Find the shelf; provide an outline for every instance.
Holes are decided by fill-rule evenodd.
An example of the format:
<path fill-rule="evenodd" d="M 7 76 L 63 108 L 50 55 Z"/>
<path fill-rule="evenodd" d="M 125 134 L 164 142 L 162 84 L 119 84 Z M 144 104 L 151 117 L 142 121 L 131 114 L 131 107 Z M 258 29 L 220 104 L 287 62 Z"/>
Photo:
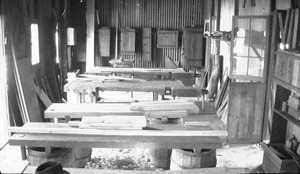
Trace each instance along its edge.
<path fill-rule="evenodd" d="M 300 54 L 288 51 L 282 50 L 278 50 L 277 53 L 277 55 L 286 56 L 290 58 L 292 58 L 300 60 Z"/>
<path fill-rule="evenodd" d="M 281 116 L 295 125 L 300 128 L 300 123 L 299 125 L 300 122 L 298 120 L 287 113 L 285 112 L 280 111 L 282 110 L 276 109 L 274 107 L 274 111 Z"/>
<path fill-rule="evenodd" d="M 273 78 L 275 83 L 278 84 L 283 87 L 287 88 L 287 89 L 296 91 L 300 93 L 300 88 L 297 87 L 283 81 L 275 77 Z"/>

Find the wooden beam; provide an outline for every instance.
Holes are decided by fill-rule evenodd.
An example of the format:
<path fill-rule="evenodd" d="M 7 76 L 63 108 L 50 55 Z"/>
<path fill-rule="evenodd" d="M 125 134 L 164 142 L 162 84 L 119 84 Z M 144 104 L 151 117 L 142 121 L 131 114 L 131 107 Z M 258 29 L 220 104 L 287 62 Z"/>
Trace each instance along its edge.
<path fill-rule="evenodd" d="M 94 36 L 95 30 L 95 0 L 87 0 L 87 9 L 86 16 L 87 26 L 87 30 L 86 49 L 86 70 L 90 69 L 90 68 L 94 67 L 95 57 L 95 48 L 94 50 L 95 44 L 95 40 Z"/>
<path fill-rule="evenodd" d="M 41 126 L 46 124 L 41 124 L 40 123 L 41 127 L 29 127 L 30 126 L 22 127 L 10 127 L 9 130 L 12 133 L 33 134 L 56 135 L 68 135 L 93 136 L 95 135 L 101 137 L 108 137 L 112 136 L 120 138 L 123 137 L 146 137 L 150 138 L 159 137 L 202 137 L 226 136 L 228 136 L 227 131 L 211 130 L 200 130 L 195 127 L 195 130 L 110 130 L 88 129 L 81 129 L 71 128 L 66 124 L 68 126 L 60 126 L 58 122 L 58 125 L 54 125 L 57 123 L 48 123 L 51 127 L 43 127 Z"/>
<path fill-rule="evenodd" d="M 212 168 L 207 168 L 189 169 L 179 170 L 153 171 L 144 171 L 138 170 L 140 171 L 130 170 L 120 170 L 100 169 L 102 170 L 97 169 L 93 169 L 75 168 L 64 168 L 64 170 L 70 173 L 75 174 L 80 174 L 84 173 L 91 174 L 137 174 L 180 174 L 184 173 L 195 174 L 200 174 L 198 173 L 205 174 L 218 174 L 222 173 L 223 174 L 242 173 L 248 173 L 248 170 L 243 168 L 231 168 L 219 167 L 216 167 Z M 35 173 L 36 167 L 37 166 L 27 166 L 26 170 L 25 170 L 24 174 L 28 174 Z"/>
<path fill-rule="evenodd" d="M 64 135 L 58 134 L 54 135 L 42 134 L 18 134 L 20 133 L 12 135 L 9 139 L 9 144 L 12 145 L 24 146 L 43 147 L 47 146 L 56 147 L 77 148 L 81 147 L 85 148 L 89 147 L 94 148 L 139 148 L 143 149 L 148 148 L 162 148 L 166 149 L 179 148 L 199 149 L 210 148 L 222 148 L 222 141 L 217 137 L 159 137 L 139 136 L 135 137 L 131 136 L 109 136 L 105 137 L 97 135 L 82 135 L 72 134 L 72 136 L 68 135 Z"/>

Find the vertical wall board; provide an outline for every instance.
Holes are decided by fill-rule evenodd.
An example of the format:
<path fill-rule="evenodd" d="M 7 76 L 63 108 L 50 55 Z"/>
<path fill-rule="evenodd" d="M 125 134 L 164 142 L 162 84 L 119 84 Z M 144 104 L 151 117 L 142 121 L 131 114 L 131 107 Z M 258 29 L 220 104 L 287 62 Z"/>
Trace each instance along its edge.
<path fill-rule="evenodd" d="M 110 55 L 110 33 L 111 33 L 109 28 L 102 28 L 98 30 L 99 36 L 99 45 L 100 55 L 105 57 L 109 57 Z"/>
<path fill-rule="evenodd" d="M 95 59 L 95 47 L 94 49 L 95 43 L 95 0 L 87 0 L 87 4 L 86 17 L 87 24 L 86 29 L 87 27 L 86 36 L 86 65 L 87 69 L 94 67 Z"/>
<path fill-rule="evenodd" d="M 299 47 L 300 33 L 300 26 L 299 28 L 300 22 L 300 15 L 299 10 L 300 10 L 298 7 L 296 10 L 295 8 L 294 23 L 293 33 L 294 33 L 292 44 L 292 48 L 297 50 L 300 46 Z"/>
<path fill-rule="evenodd" d="M 235 0 L 221 0 L 221 7 L 220 26 L 220 30 L 223 31 L 230 31 L 232 27 L 232 16 L 234 16 L 235 5 L 233 5 L 235 2 Z M 224 58 L 223 65 L 223 73 L 221 74 L 224 74 L 227 68 L 228 69 L 230 66 L 230 46 L 227 42 L 223 41 L 221 42 L 220 43 L 220 56 L 221 54 Z"/>
<path fill-rule="evenodd" d="M 229 135 L 228 138 L 228 142 L 233 143 L 253 143 L 261 141 L 262 129 L 263 123 L 264 103 L 265 99 L 264 95 L 265 89 L 265 84 L 258 82 L 254 83 L 246 82 L 240 82 L 236 83 L 232 81 L 229 85 L 229 94 L 228 117 L 228 124 L 227 126 Z"/>
<path fill-rule="evenodd" d="M 135 46 L 136 37 L 136 33 L 135 29 L 131 29 L 125 28 L 126 29 L 121 29 L 121 39 L 120 44 L 121 44 L 120 48 L 121 54 L 135 54 L 135 50 L 136 44 Z"/>
<path fill-rule="evenodd" d="M 152 58 L 151 59 L 152 53 L 151 54 L 152 49 L 152 29 L 150 28 L 143 28 L 142 35 L 142 58 L 143 62 L 150 62 Z"/>

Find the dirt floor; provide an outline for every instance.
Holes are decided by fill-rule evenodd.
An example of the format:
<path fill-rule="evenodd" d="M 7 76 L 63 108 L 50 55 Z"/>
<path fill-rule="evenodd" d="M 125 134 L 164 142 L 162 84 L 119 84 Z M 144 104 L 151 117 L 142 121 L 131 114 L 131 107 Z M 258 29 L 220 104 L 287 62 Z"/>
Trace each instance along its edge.
<path fill-rule="evenodd" d="M 102 169 L 116 169 L 139 170 L 162 170 L 154 167 L 150 160 L 150 157 L 147 149 L 108 149 L 94 148 L 92 154 L 92 160 L 87 164 L 85 168 Z M 252 144 L 250 145 L 230 145 L 225 146 L 221 149 L 217 149 L 217 167 L 238 168 L 246 168 L 250 170 L 256 168 L 262 164 L 263 151 L 258 144 Z M 7 146 L 2 150 L 0 152 L 0 171 L 3 173 L 9 173 L 9 171 L 22 171 L 28 162 L 26 161 L 22 161 L 21 156 L 20 147 L 16 146 Z"/>

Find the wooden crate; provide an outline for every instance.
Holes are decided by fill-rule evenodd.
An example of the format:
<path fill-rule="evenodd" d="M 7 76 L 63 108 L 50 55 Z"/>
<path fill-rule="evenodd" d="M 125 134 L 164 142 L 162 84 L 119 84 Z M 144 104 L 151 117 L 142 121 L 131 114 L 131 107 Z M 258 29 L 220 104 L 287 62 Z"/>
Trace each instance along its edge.
<path fill-rule="evenodd" d="M 299 169 L 296 163 L 293 158 L 289 159 L 282 159 L 272 151 L 268 145 L 264 145 L 264 151 L 262 169 L 263 167 L 264 172 L 269 173 L 299 173 Z M 284 149 L 285 149 L 283 144 L 277 144 L 273 143 L 275 144 L 271 144 L 271 146 L 278 147 Z"/>

